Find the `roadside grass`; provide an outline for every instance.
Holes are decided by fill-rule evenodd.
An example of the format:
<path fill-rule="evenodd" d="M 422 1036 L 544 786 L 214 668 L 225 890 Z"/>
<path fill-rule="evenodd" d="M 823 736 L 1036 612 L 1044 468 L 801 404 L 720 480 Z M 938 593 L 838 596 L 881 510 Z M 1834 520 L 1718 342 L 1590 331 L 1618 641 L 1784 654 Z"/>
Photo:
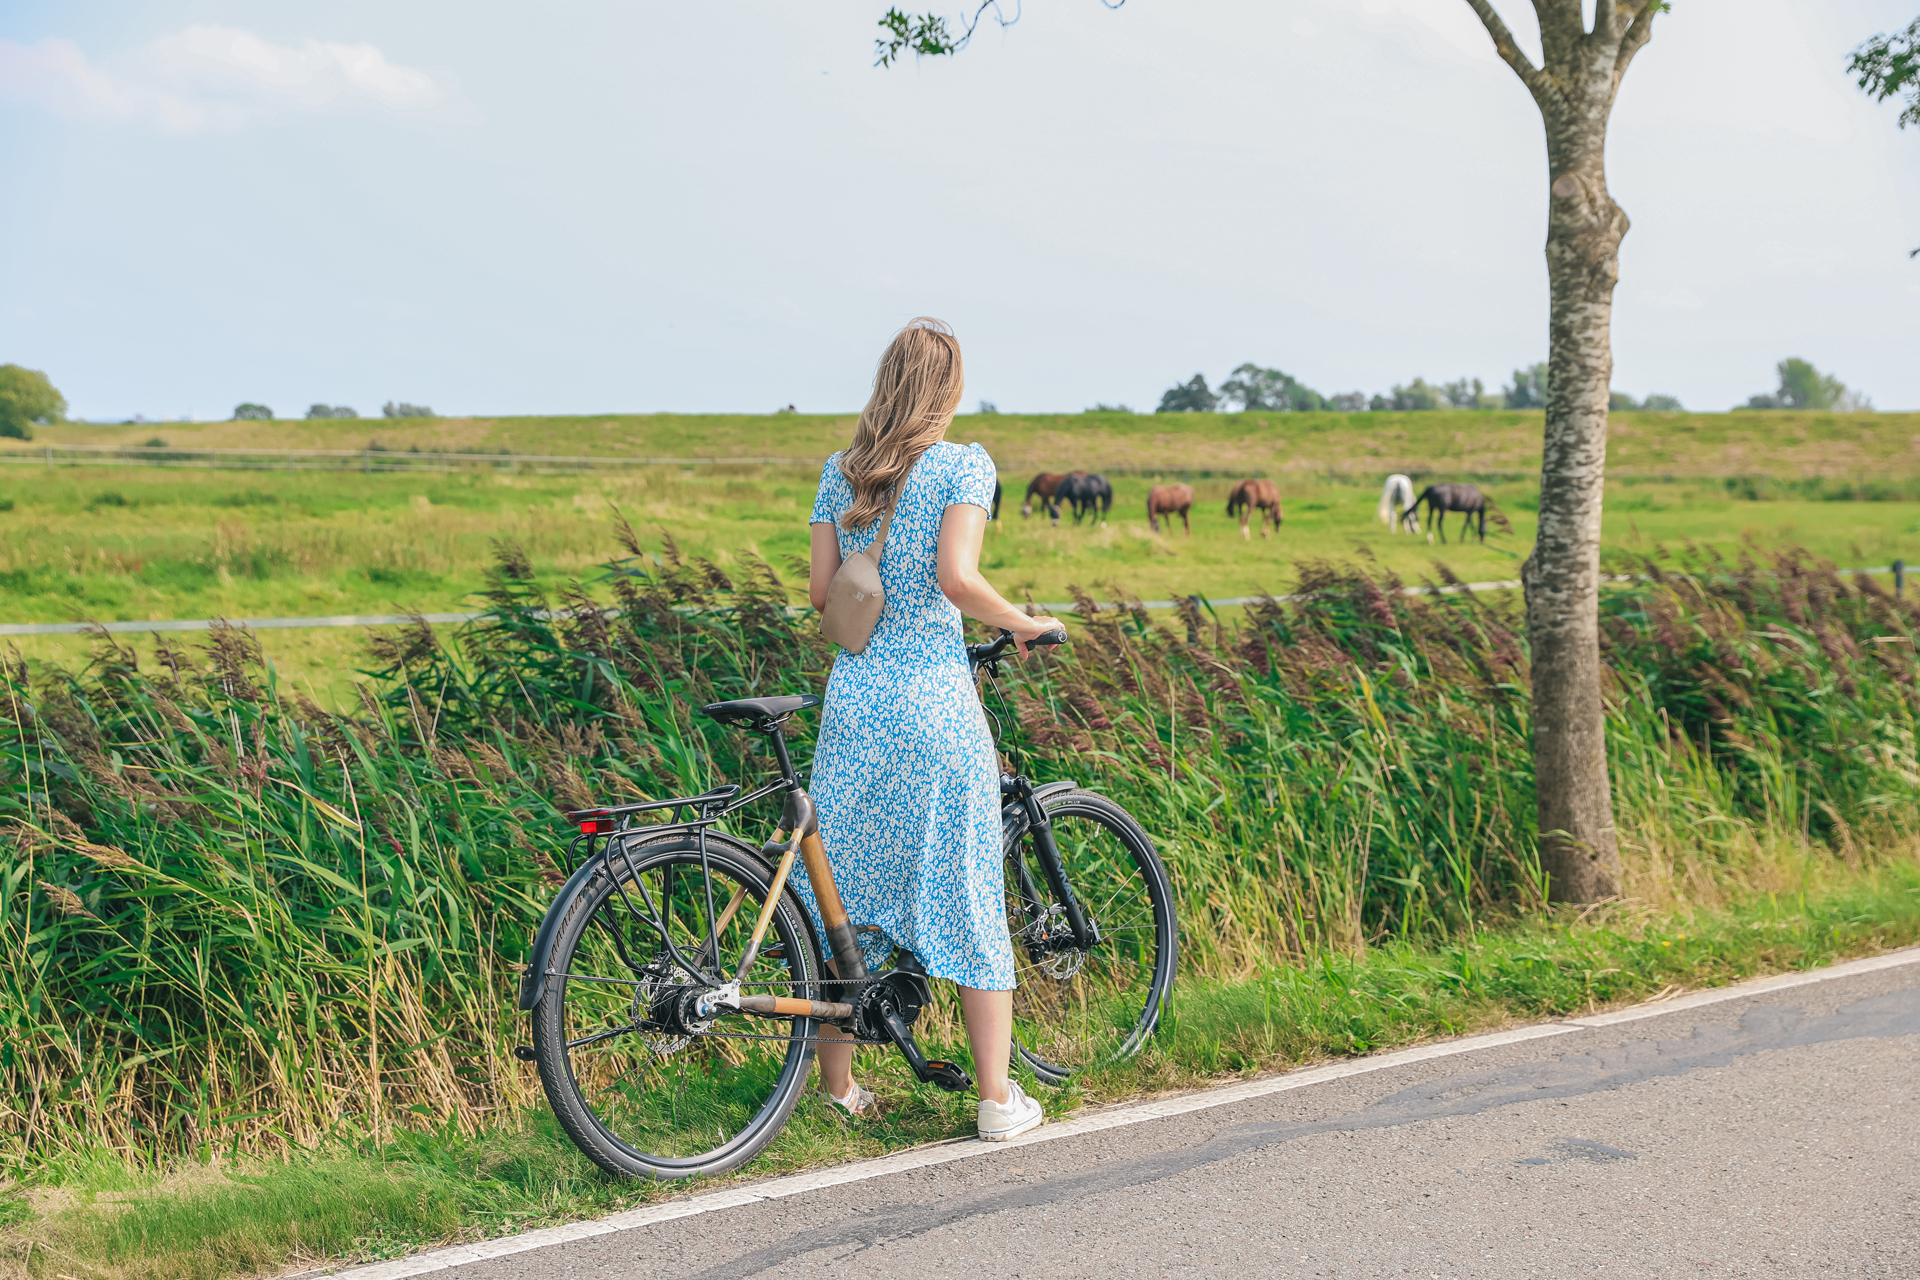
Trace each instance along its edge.
<path fill-rule="evenodd" d="M 0 1277 L 45 1280 L 201 1280 L 382 1259 L 443 1243 L 507 1235 L 769 1175 L 853 1160 L 971 1133 L 971 1102 L 915 1083 L 896 1055 L 863 1050 L 856 1070 L 883 1100 L 879 1119 L 854 1126 L 811 1097 L 769 1151 L 735 1176 L 696 1184 L 621 1183 L 604 1176 L 572 1148 L 544 1108 L 528 1108 L 507 1125 L 471 1135 L 452 1125 L 375 1140 L 344 1125 L 314 1146 L 264 1160 L 211 1152 L 158 1169 L 132 1172 L 117 1152 L 68 1156 L 0 1195 Z M 1631 901 L 1587 911 L 1560 908 L 1444 943 L 1394 942 L 1353 953 L 1327 951 L 1231 979 L 1183 980 L 1172 1012 L 1141 1058 L 1060 1090 L 1032 1086 L 1055 1118 L 1085 1108 L 1536 1019 L 1570 1015 L 1906 946 L 1920 940 L 1920 848 L 1901 839 L 1857 869 L 1793 857 L 1790 842 L 1750 882 L 1782 885 L 1720 909 L 1660 913 Z M 964 1042 L 925 1036 L 944 1053 L 965 1054 Z"/>
<path fill-rule="evenodd" d="M 491 1130 L 540 1098 L 502 998 L 569 859 L 558 811 L 684 793 L 764 772 L 757 743 L 689 712 L 726 696 L 821 687 L 828 658 L 811 625 L 786 615 L 765 572 L 730 582 L 691 562 L 654 573 L 629 530 L 609 571 L 623 611 L 557 616 L 512 549 L 503 549 L 485 620 L 463 631 L 457 651 L 416 630 L 377 636 L 384 667 L 355 716 L 328 714 L 283 685 L 240 632 L 222 631 L 144 671 L 110 645 L 80 674 L 0 667 L 0 1034 L 0 1156 L 23 1175 L 68 1151 L 112 1150 L 159 1162 L 213 1147 L 262 1155 L 323 1142 L 348 1115 L 374 1135 L 453 1120 L 469 1133 Z M 1222 625 L 1199 612 L 1089 611 L 1069 648 L 1008 673 L 1007 744 L 1036 779 L 1073 779 L 1114 798 L 1153 834 L 1178 890 L 1184 977 L 1231 980 L 1306 957 L 1470 940 L 1539 906 L 1523 624 L 1514 594 L 1403 597 L 1394 578 L 1325 565 L 1308 600 L 1262 603 Z M 1791 553 L 1754 563 L 1646 561 L 1661 578 L 1609 592 L 1602 615 L 1616 812 L 1636 899 L 1657 913 L 1714 907 L 1799 883 L 1778 869 L 1799 858 L 1808 884 L 1920 829 L 1913 798 L 1916 605 Z M 796 720 L 791 747 L 805 770 L 814 726 Z M 767 813 L 734 829 L 757 841 Z"/>

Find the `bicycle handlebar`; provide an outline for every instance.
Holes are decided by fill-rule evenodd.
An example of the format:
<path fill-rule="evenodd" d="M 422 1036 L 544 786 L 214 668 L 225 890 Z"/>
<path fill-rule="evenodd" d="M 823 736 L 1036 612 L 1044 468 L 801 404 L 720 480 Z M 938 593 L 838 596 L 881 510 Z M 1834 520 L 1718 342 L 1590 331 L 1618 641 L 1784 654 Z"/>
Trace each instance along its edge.
<path fill-rule="evenodd" d="M 983 663 L 997 660 L 1017 645 L 1014 635 L 1010 630 L 1003 630 L 996 640 L 983 644 L 968 646 L 967 651 L 971 666 L 977 667 Z M 1069 637 L 1065 628 L 1054 628 L 1028 641 L 1029 648 L 1064 644 Z"/>

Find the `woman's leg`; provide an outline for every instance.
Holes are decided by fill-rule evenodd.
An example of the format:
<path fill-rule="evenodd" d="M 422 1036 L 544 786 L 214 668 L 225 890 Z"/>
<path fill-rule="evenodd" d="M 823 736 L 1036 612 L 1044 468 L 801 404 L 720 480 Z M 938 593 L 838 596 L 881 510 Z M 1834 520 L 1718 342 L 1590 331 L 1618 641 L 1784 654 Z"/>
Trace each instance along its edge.
<path fill-rule="evenodd" d="M 850 1037 L 836 1027 L 820 1026 L 821 1042 L 815 1047 L 823 1086 L 835 1098 L 846 1098 L 853 1089 L 852 1068 L 855 1047 Z"/>
<path fill-rule="evenodd" d="M 960 986 L 962 1010 L 972 1051 L 979 1097 L 987 1102 L 1006 1103 L 1009 1097 L 1007 1084 L 1011 1044 L 1013 993 L 1009 991 L 985 990 Z M 820 1056 L 825 1060 L 825 1045 Z"/>
<path fill-rule="evenodd" d="M 1012 992 L 960 987 L 962 1010 L 973 1055 L 979 1098 L 998 1103 L 1006 1103 L 1012 1027 Z M 821 1027 L 817 1054 L 823 1087 L 836 1097 L 846 1097 L 853 1088 L 852 1065 L 855 1047 L 847 1035 L 834 1027 Z"/>

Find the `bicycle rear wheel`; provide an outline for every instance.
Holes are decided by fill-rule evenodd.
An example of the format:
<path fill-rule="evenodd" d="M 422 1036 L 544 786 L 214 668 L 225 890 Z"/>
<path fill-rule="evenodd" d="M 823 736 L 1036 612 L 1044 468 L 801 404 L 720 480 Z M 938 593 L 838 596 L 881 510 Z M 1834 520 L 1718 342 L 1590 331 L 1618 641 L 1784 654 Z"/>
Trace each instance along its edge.
<path fill-rule="evenodd" d="M 1007 918 L 1016 954 L 1014 1052 L 1044 1083 L 1062 1083 L 1076 1073 L 1134 1056 L 1152 1033 L 1171 991 L 1177 962 L 1177 929 L 1170 882 L 1148 835 L 1121 807 L 1104 797 L 1076 790 L 1044 799 L 1068 887 L 1101 939 L 1090 951 L 1072 947 L 1063 904 L 1057 900 L 1023 821 L 1007 847 Z"/>
<path fill-rule="evenodd" d="M 544 1090 L 560 1124 L 583 1152 L 611 1174 L 669 1179 L 722 1173 L 749 1160 L 779 1133 L 804 1089 L 813 1054 L 816 1023 L 806 1018 L 772 1019 L 724 1013 L 705 1021 L 690 1015 L 691 1001 L 735 974 L 771 885 L 772 871 L 758 855 L 716 833 L 708 833 L 704 869 L 698 838 L 680 835 L 609 852 L 599 872 L 553 909 L 562 913 L 534 1021 L 534 1048 Z M 759 958 L 742 983 L 742 992 L 820 999 L 818 950 L 802 908 L 790 890 L 782 890 Z M 709 940 L 708 919 L 717 919 L 717 954 Z M 704 972 L 704 981 L 687 974 L 685 965 Z"/>

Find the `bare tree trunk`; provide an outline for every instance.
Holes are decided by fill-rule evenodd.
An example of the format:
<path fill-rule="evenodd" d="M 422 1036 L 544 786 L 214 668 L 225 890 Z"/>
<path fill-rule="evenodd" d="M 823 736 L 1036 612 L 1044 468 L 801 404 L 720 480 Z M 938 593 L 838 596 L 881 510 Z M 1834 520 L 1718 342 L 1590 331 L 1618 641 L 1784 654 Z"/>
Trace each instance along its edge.
<path fill-rule="evenodd" d="M 1604 159 L 1607 124 L 1621 78 L 1634 53 L 1646 42 L 1660 0 L 1597 0 L 1593 31 L 1585 30 L 1580 0 L 1534 0 L 1542 31 L 1542 67 L 1531 65 L 1488 0 L 1468 0 L 1492 35 L 1496 48 L 1534 96 L 1545 124 L 1549 169 L 1547 257 L 1551 292 L 1549 372 L 1538 535 L 1523 571 L 1532 662 L 1534 751 L 1541 858 L 1553 901 L 1592 902 L 1620 893 L 1620 869 L 1607 766 L 1598 642 L 1599 543 L 1611 368 L 1610 323 L 1619 247 L 1629 223 L 1606 189 Z"/>

